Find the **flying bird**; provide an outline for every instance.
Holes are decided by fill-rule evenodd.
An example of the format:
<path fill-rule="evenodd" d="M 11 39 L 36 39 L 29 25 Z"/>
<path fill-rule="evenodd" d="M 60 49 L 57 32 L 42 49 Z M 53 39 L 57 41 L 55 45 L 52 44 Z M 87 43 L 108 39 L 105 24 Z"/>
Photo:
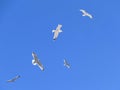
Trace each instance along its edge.
<path fill-rule="evenodd" d="M 82 9 L 79 10 L 84 14 L 81 16 L 88 16 L 91 20 L 93 17 L 93 16 L 84 10 Z"/>
<path fill-rule="evenodd" d="M 57 30 L 52 30 L 53 34 L 54 32 L 53 40 L 56 40 L 60 32 L 61 34 L 62 30 L 61 29 L 62 25 L 58 24 L 57 28 L 55 29 Z"/>
<path fill-rule="evenodd" d="M 64 59 L 64 66 L 67 66 L 65 67 L 70 68 L 70 64 Z"/>
<path fill-rule="evenodd" d="M 19 77 L 20 79 L 20 75 L 18 75 L 13 78 L 9 80 L 6 81 L 8 82 L 15 82 Z"/>
<path fill-rule="evenodd" d="M 44 67 L 43 66 L 39 60 L 37 56 L 33 51 L 32 53 L 33 58 L 32 63 L 33 65 L 37 65 L 42 71 L 44 71 Z"/>

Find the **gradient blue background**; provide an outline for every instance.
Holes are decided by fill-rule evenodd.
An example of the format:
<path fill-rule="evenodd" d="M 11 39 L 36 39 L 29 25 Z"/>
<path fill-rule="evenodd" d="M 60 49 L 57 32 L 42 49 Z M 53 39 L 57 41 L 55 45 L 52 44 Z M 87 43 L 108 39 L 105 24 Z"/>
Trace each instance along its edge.
<path fill-rule="evenodd" d="M 120 1 L 118 0 L 57 0 L 1 0 L 0 3 L 0 60 L 0 90 L 36 90 L 34 89 L 41 90 L 120 90 L 120 16 Z M 44 72 L 40 70 L 37 66 L 33 66 L 31 62 L 32 62 L 32 54 L 33 50 L 37 54 L 40 60 L 45 68 Z M 61 33 L 56 41 L 53 41 L 53 37 L 52 30 L 56 28 L 58 24 L 63 24 L 62 30 L 64 31 Z M 82 17 L 82 13 L 78 10 L 84 9 L 93 15 L 93 19 L 86 17 Z M 13 83 L 8 83 L 5 81 L 12 78 L 17 75 L 21 75 L 20 79 Z M 63 60 L 65 57 L 70 64 L 72 68 L 68 69 L 63 66 Z"/>

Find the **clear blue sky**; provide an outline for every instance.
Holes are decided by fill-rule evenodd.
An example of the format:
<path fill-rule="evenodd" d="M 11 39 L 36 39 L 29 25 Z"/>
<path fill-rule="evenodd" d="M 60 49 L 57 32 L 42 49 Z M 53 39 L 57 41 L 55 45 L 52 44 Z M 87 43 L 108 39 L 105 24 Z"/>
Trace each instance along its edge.
<path fill-rule="evenodd" d="M 120 90 L 120 16 L 120 9 L 119 0 L 68 0 L 70 1 L 64 0 L 1 0 L 0 3 L 0 57 L 1 61 L 0 66 L 0 90 L 33 90 L 37 89 L 42 90 Z M 45 71 L 41 71 L 37 66 L 32 66 L 32 54 L 33 50 L 37 54 L 40 60 L 45 67 Z M 52 30 L 56 28 L 59 23 L 63 25 L 62 29 L 63 31 L 59 36 L 56 41 L 53 41 L 53 35 Z M 84 9 L 93 15 L 93 19 L 86 17 L 82 17 L 82 13 L 78 10 Z M 14 83 L 8 83 L 5 81 L 17 75 L 19 75 L 22 77 Z M 71 69 L 68 69 L 63 66 L 63 60 L 65 57 L 71 65 Z"/>

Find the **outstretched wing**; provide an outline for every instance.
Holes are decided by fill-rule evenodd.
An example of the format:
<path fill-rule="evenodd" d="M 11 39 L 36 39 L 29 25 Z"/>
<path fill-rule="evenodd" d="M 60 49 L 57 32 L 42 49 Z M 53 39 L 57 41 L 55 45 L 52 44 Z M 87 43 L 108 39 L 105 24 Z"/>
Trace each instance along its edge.
<path fill-rule="evenodd" d="M 9 79 L 11 80 L 7 80 L 7 82 L 14 82 L 16 80 L 14 79 Z"/>
<path fill-rule="evenodd" d="M 66 60 L 64 58 L 64 65 L 66 65 Z"/>
<path fill-rule="evenodd" d="M 14 78 L 16 79 L 20 78 L 20 75 L 18 75 Z"/>
<path fill-rule="evenodd" d="M 79 10 L 84 14 L 86 13 L 86 11 L 82 9 Z"/>
<path fill-rule="evenodd" d="M 35 60 L 37 59 L 37 55 L 33 52 L 32 51 L 32 55 Z"/>
<path fill-rule="evenodd" d="M 91 14 L 88 14 L 88 17 L 92 19 L 93 18 Z"/>
<path fill-rule="evenodd" d="M 56 29 L 56 30 L 60 30 L 62 26 L 61 24 L 58 24 L 57 28 Z"/>
<path fill-rule="evenodd" d="M 44 68 L 40 61 L 38 59 L 37 64 L 38 66 L 43 72 Z"/>

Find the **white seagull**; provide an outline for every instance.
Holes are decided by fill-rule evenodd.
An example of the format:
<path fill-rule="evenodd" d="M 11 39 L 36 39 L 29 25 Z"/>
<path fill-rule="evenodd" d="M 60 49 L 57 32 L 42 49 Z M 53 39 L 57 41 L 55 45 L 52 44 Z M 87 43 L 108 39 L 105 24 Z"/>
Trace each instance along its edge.
<path fill-rule="evenodd" d="M 32 54 L 33 58 L 32 63 L 34 65 L 38 65 L 39 68 L 43 71 L 44 71 L 44 67 L 43 66 L 40 62 L 37 56 L 33 51 Z"/>
<path fill-rule="evenodd" d="M 84 10 L 82 9 L 79 10 L 84 14 L 81 16 L 88 16 L 91 20 L 93 17 L 93 16 Z"/>
<path fill-rule="evenodd" d="M 9 80 L 6 81 L 8 82 L 15 82 L 19 77 L 20 79 L 20 75 L 18 75 L 13 78 Z"/>
<path fill-rule="evenodd" d="M 70 64 L 64 59 L 64 66 L 67 66 L 65 67 L 70 68 Z"/>
<path fill-rule="evenodd" d="M 56 40 L 60 32 L 62 32 L 61 27 L 63 26 L 59 24 L 58 25 L 56 29 L 57 30 L 52 30 L 53 34 L 54 32 L 53 40 Z"/>

